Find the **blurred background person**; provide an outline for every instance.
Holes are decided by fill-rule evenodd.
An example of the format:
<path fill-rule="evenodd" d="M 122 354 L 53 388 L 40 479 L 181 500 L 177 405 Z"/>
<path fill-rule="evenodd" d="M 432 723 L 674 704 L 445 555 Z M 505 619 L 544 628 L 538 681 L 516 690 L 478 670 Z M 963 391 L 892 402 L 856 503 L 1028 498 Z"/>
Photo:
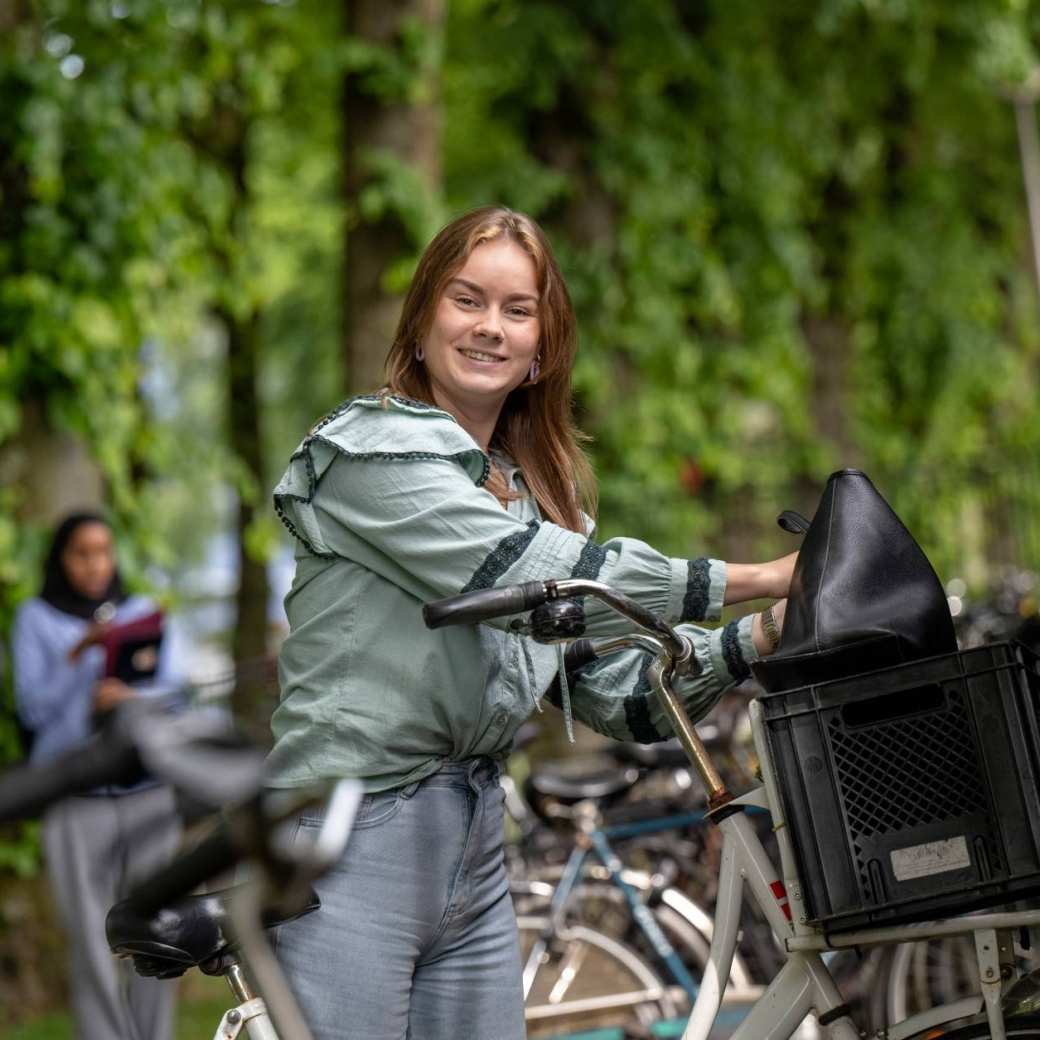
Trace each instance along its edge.
<path fill-rule="evenodd" d="M 153 600 L 125 592 L 117 566 L 112 530 L 100 515 L 77 512 L 58 524 L 45 562 L 41 593 L 19 606 L 12 633 L 16 710 L 31 743 L 30 760 L 43 763 L 86 741 L 108 713 L 129 698 L 173 693 L 179 686 L 169 641 L 162 638 L 162 616 Z M 103 924 L 110 905 L 127 894 L 129 885 L 161 864 L 176 848 L 180 831 L 172 790 L 148 778 L 129 786 L 107 786 L 61 803 L 45 817 L 43 835 L 45 863 L 54 899 L 69 940 L 71 999 L 78 1040 L 167 1040 L 172 1034 L 175 982 L 142 978 L 109 953 Z"/>

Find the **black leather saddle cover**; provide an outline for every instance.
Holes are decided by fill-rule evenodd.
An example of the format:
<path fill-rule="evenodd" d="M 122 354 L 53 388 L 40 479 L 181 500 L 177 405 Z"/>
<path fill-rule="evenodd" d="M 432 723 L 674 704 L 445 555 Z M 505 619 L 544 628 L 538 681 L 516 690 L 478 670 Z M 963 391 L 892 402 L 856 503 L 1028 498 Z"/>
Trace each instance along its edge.
<path fill-rule="evenodd" d="M 956 638 L 944 590 L 932 566 L 907 529 L 864 473 L 850 468 L 831 474 L 796 561 L 779 648 L 774 654 L 752 665 L 756 677 L 765 690 L 775 692 L 849 676 L 916 659 L 957 651 Z"/>

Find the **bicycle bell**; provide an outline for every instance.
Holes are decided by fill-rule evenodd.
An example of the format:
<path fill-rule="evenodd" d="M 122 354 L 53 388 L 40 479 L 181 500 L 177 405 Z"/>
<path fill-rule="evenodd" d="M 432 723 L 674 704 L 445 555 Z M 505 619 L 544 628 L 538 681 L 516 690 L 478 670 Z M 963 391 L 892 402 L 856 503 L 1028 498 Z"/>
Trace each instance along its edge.
<path fill-rule="evenodd" d="M 562 599 L 547 602 L 536 608 L 530 615 L 530 633 L 535 640 L 541 643 L 551 643 L 571 640 L 583 635 L 585 631 L 586 621 L 583 605 L 578 599 Z"/>

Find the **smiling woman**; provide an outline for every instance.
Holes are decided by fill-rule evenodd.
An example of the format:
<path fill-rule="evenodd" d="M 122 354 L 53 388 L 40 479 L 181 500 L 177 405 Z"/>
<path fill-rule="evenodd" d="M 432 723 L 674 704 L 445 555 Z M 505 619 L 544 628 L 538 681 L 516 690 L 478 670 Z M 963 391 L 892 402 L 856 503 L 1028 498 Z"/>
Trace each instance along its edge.
<path fill-rule="evenodd" d="M 533 383 L 540 371 L 537 356 L 540 332 L 535 264 L 529 255 L 512 240 L 501 238 L 478 245 L 442 294 L 429 334 L 417 348 L 417 359 L 424 358 L 435 402 L 459 418 L 480 446 L 488 448 L 504 399 L 525 380 Z"/>
<path fill-rule="evenodd" d="M 518 934 L 502 863 L 502 798 L 497 768 L 519 726 L 542 698 L 556 696 L 563 709 L 608 736 L 649 742 L 665 739 L 671 731 L 645 679 L 649 655 L 633 650 L 586 667 L 571 677 L 573 700 L 551 693 L 560 665 L 557 651 L 511 631 L 506 622 L 428 630 L 422 622 L 422 602 L 514 582 L 579 577 L 603 580 L 678 627 L 692 640 L 702 671 L 677 683 L 691 717 L 700 718 L 771 644 L 756 615 L 711 631 L 688 622 L 718 618 L 723 602 L 787 595 L 794 557 L 757 565 L 668 558 L 637 539 L 592 540 L 595 484 L 571 417 L 571 380 L 576 344 L 575 320 L 567 290 L 544 233 L 529 218 L 499 207 L 463 215 L 439 233 L 421 257 L 388 358 L 386 387 L 342 404 L 303 440 L 275 492 L 276 509 L 297 540 L 297 571 L 285 604 L 291 627 L 280 657 L 282 700 L 272 719 L 271 786 L 291 787 L 339 777 L 361 777 L 367 793 L 343 861 L 316 884 L 322 909 L 278 929 L 277 950 L 319 1040 L 348 1036 L 374 1040 L 524 1037 Z M 588 635 L 616 634 L 618 616 L 590 601 L 585 606 Z"/>
<path fill-rule="evenodd" d="M 413 279 L 387 360 L 388 390 L 404 396 L 441 406 L 454 417 L 482 448 L 496 447 L 517 466 L 543 517 L 584 534 L 584 513 L 595 515 L 595 480 L 581 449 L 571 413 L 571 374 L 577 347 L 575 317 L 567 288 L 543 230 L 528 217 L 500 207 L 487 207 L 464 215 L 442 230 L 425 251 Z M 494 464 L 486 487 L 503 502 L 510 494 L 500 466 Z"/>

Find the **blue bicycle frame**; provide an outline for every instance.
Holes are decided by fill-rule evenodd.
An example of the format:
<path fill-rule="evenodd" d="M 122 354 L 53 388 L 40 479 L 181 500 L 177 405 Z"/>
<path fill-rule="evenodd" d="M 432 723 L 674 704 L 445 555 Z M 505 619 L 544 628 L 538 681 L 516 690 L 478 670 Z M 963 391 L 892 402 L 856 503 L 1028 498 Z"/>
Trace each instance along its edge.
<path fill-rule="evenodd" d="M 580 881 L 585 860 L 590 850 L 594 851 L 609 874 L 611 881 L 622 893 L 632 917 L 677 984 L 685 990 L 692 1004 L 698 992 L 698 986 L 675 949 L 634 887 L 623 879 L 624 864 L 611 847 L 610 841 L 643 836 L 703 824 L 707 818 L 703 812 L 690 812 L 594 829 L 588 835 L 589 847 L 577 846 L 572 850 L 552 897 L 546 931 L 542 937 L 547 943 L 551 938 L 555 923 L 563 914 L 573 891 Z"/>

